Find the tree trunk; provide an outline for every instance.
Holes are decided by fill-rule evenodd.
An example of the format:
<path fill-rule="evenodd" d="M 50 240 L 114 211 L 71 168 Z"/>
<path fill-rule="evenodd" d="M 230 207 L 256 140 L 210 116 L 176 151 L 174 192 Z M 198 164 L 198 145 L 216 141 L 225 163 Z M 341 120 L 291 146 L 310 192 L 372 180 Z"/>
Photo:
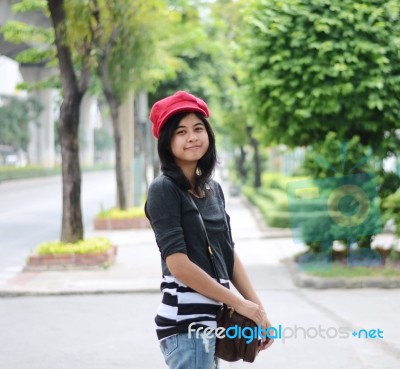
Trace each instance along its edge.
<path fill-rule="evenodd" d="M 79 83 L 76 76 L 71 51 L 65 42 L 66 36 L 64 0 L 48 0 L 48 6 L 55 33 L 55 40 L 59 65 L 63 96 L 63 101 L 60 108 L 60 139 L 62 158 L 62 174 L 63 202 L 62 219 L 61 242 L 73 242 L 83 239 L 83 230 L 81 204 L 81 173 L 79 159 L 79 139 L 78 134 L 80 107 L 81 102 L 88 85 L 89 75 L 89 70 L 83 66 Z M 87 53 L 90 53 L 90 48 L 87 48 Z"/>
<path fill-rule="evenodd" d="M 106 93 L 106 97 L 107 101 L 110 108 L 113 128 L 113 132 L 115 147 L 115 169 L 117 189 L 117 207 L 122 210 L 127 210 L 127 203 L 125 187 L 125 183 L 123 174 L 122 159 L 121 136 L 121 132 L 119 122 L 119 110 L 120 104 L 116 97 L 111 94 Z"/>
<path fill-rule="evenodd" d="M 237 168 L 240 178 L 244 180 L 242 181 L 246 181 L 247 177 L 247 171 L 245 167 L 246 157 L 246 153 L 243 146 L 240 146 L 240 156 L 238 161 L 237 162 Z"/>
<path fill-rule="evenodd" d="M 257 188 L 261 187 L 261 161 L 259 153 L 259 144 L 257 140 L 255 138 L 252 142 L 253 150 L 254 148 L 254 160 L 255 170 L 254 187 Z"/>
<path fill-rule="evenodd" d="M 62 227 L 61 234 L 61 242 L 74 242 L 83 239 L 84 233 L 82 220 L 81 201 L 81 172 L 79 158 L 79 139 L 78 135 L 79 117 L 79 109 L 82 97 L 79 93 L 75 93 L 69 100 L 64 99 L 60 109 L 60 136 L 62 163 L 63 197 Z"/>
<path fill-rule="evenodd" d="M 152 158 L 153 176 L 153 178 L 155 178 L 160 175 L 160 162 L 158 154 L 157 144 L 155 140 L 153 138 L 151 142 Z"/>
<path fill-rule="evenodd" d="M 149 147 L 148 143 L 146 139 L 147 135 L 143 132 L 141 120 L 139 120 L 138 124 L 135 125 L 135 148 L 137 144 L 139 147 L 139 154 L 143 156 L 142 177 L 143 179 L 145 184 L 145 188 L 148 189 L 149 187 L 149 183 L 147 174 L 147 170 L 151 156 L 150 157 Z M 137 152 L 136 151 L 135 154 L 135 158 L 137 154 Z"/>
<path fill-rule="evenodd" d="M 103 51 L 100 66 L 100 73 L 103 91 L 110 109 L 113 128 L 115 147 L 115 169 L 117 189 L 117 207 L 122 210 L 127 209 L 126 186 L 123 174 L 122 158 L 121 135 L 119 116 L 119 109 L 121 105 L 120 99 L 117 96 L 113 91 L 109 70 L 109 56 L 111 52 L 111 49 L 115 42 L 118 33 L 116 29 L 114 29 L 108 43 Z"/>
<path fill-rule="evenodd" d="M 253 127 L 247 126 L 246 129 L 248 134 L 249 140 L 254 152 L 254 187 L 257 188 L 261 187 L 261 162 L 259 152 L 259 144 L 257 140 L 253 137 L 252 133 Z"/>

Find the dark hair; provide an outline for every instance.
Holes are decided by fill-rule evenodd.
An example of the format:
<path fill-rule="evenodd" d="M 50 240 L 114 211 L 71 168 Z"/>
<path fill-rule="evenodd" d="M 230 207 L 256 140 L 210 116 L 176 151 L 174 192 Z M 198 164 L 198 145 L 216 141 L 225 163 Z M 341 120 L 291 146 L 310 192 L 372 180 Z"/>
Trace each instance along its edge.
<path fill-rule="evenodd" d="M 166 123 L 162 130 L 161 130 L 158 142 L 158 152 L 161 163 L 161 171 L 167 176 L 174 180 L 177 185 L 184 190 L 192 189 L 190 183 L 182 171 L 180 167 L 176 164 L 175 159 L 170 148 L 171 141 L 176 130 L 181 120 L 193 112 L 181 112 L 171 117 Z M 209 146 L 206 152 L 201 159 L 199 159 L 197 166 L 199 172 L 196 176 L 194 190 L 197 193 L 206 192 L 207 185 L 212 177 L 217 160 L 215 141 L 215 137 L 211 126 L 206 118 L 202 115 L 198 113 L 194 113 L 204 124 L 209 140 Z"/>

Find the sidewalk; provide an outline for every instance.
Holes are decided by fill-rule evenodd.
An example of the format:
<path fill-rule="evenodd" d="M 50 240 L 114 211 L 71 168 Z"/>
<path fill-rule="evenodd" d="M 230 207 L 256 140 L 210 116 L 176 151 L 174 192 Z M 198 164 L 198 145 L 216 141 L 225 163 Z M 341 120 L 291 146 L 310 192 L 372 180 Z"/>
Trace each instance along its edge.
<path fill-rule="evenodd" d="M 0 296 L 22 296 L 88 294 L 149 292 L 158 292 L 161 279 L 159 253 L 154 241 L 152 230 L 129 230 L 127 231 L 97 231 L 87 232 L 87 237 L 104 236 L 110 239 L 118 248 L 118 253 L 116 263 L 108 269 L 100 270 L 29 272 L 21 272 L 11 279 L 4 285 L 0 287 Z"/>

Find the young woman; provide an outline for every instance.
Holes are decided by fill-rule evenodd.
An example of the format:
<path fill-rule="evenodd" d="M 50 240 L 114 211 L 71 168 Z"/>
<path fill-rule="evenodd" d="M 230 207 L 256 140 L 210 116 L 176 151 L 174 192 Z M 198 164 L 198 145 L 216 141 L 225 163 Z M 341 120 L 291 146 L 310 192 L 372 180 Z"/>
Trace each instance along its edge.
<path fill-rule="evenodd" d="M 209 109 L 204 101 L 184 91 L 178 92 L 155 103 L 150 113 L 153 134 L 158 140 L 158 151 L 161 163 L 162 174 L 153 181 L 149 188 L 146 206 L 146 213 L 152 225 L 161 255 L 163 280 L 161 286 L 163 297 L 155 319 L 160 346 L 166 362 L 170 369 L 210 369 L 219 367 L 215 356 L 215 336 L 194 333 L 193 330 L 199 327 L 207 327 L 216 328 L 216 312 L 222 303 L 232 306 L 235 310 L 265 328 L 271 326 L 262 304 L 251 283 L 240 259 L 234 249 L 231 233 L 229 217 L 225 210 L 224 195 L 220 186 L 212 177 L 217 160 L 214 134 L 208 121 Z M 214 251 L 220 283 L 216 279 L 208 253 L 202 220 Z M 237 295 L 229 290 L 229 283 L 233 284 L 242 296 Z M 272 340 L 262 342 L 260 349 L 262 350 L 273 344 Z M 192 334 L 188 334 L 189 324 Z"/>

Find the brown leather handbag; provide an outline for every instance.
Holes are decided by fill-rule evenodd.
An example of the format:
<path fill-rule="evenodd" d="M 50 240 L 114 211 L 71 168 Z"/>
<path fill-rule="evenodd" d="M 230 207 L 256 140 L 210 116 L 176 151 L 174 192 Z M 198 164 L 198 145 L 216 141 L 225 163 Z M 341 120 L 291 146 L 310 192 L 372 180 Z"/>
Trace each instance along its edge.
<path fill-rule="evenodd" d="M 230 338 L 225 334 L 225 338 L 217 338 L 215 355 L 223 360 L 231 362 L 240 360 L 241 359 L 246 362 L 253 362 L 259 352 L 259 340 L 256 335 L 250 342 L 244 338 Z M 217 315 L 217 327 L 225 327 L 225 331 L 230 327 L 235 327 L 242 332 L 244 332 L 243 328 L 257 332 L 257 325 L 250 319 L 234 311 L 234 309 L 225 305 L 223 305 L 220 309 Z"/>
<path fill-rule="evenodd" d="M 216 345 L 215 356 L 225 361 L 232 362 L 242 359 L 246 362 L 253 362 L 259 352 L 259 340 L 257 334 L 257 326 L 255 322 L 248 318 L 236 312 L 233 308 L 223 304 L 217 313 L 216 317 L 217 325 L 217 329 L 221 327 L 225 328 L 225 337 L 216 339 Z M 215 258 L 212 247 L 209 241 L 205 226 L 199 211 L 199 217 L 201 221 L 203 230 L 207 241 L 208 247 L 207 249 L 215 276 L 218 282 L 221 283 L 216 265 Z M 242 332 L 245 327 L 247 331 L 252 330 L 254 338 L 248 343 L 249 339 L 237 334 L 235 338 L 229 338 L 226 333 L 226 329 L 232 327 L 238 331 Z M 189 196 L 195 207 L 198 208 L 190 195 Z"/>

